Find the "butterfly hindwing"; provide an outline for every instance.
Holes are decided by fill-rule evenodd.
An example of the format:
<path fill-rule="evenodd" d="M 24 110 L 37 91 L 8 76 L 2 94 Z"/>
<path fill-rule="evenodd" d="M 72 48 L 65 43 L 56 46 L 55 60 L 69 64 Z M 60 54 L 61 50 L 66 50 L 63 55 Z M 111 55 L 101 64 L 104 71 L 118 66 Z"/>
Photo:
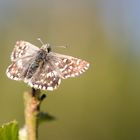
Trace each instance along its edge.
<path fill-rule="evenodd" d="M 22 59 L 19 59 L 11 64 L 7 69 L 6 73 L 9 78 L 15 80 L 23 80 L 25 76 L 29 66 L 32 62 L 33 61 L 33 57 L 26 57 Z"/>
<path fill-rule="evenodd" d="M 54 69 L 50 64 L 51 63 L 46 63 L 48 62 L 44 63 L 44 66 L 43 64 L 38 67 L 38 68 L 32 77 L 33 78 L 27 79 L 25 79 L 30 86 L 35 88 L 36 89 L 48 90 L 52 90 L 56 89 L 59 85 L 61 81 L 61 79 L 57 73 Z"/>

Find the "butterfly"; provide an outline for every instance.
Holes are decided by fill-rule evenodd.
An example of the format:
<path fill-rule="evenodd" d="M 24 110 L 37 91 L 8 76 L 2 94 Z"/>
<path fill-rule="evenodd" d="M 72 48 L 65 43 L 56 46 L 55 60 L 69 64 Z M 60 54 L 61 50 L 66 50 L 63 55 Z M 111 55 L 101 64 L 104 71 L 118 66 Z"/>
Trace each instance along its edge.
<path fill-rule="evenodd" d="M 20 40 L 22 41 L 17 41 L 15 46 L 12 52 L 11 57 L 12 64 L 7 68 L 6 73 L 9 79 L 20 81 L 21 80 L 28 84 L 30 86 L 35 89 L 48 90 L 52 91 L 53 90 L 57 88 L 60 84 L 61 83 L 61 79 L 66 79 L 66 78 L 78 76 L 84 72 L 89 68 L 89 63 L 86 61 L 71 56 L 59 54 L 51 51 L 51 47 L 50 44 L 44 44 L 39 48 L 32 44 L 28 42 L 24 41 Z"/>

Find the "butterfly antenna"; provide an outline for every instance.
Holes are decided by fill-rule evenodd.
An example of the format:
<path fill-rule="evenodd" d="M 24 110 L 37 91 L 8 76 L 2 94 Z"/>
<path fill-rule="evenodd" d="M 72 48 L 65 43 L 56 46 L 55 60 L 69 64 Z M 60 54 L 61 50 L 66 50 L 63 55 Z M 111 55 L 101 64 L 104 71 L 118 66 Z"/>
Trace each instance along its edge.
<path fill-rule="evenodd" d="M 69 46 L 53 46 L 55 47 L 66 48 Z"/>
<path fill-rule="evenodd" d="M 39 38 L 36 39 L 39 40 L 42 45 L 44 45 L 43 41 Z"/>

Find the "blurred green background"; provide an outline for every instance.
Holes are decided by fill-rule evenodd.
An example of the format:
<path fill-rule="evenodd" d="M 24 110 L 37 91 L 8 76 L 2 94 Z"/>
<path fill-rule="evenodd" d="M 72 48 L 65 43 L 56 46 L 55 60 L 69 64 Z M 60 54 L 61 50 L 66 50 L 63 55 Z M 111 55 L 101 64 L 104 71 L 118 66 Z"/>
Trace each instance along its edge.
<path fill-rule="evenodd" d="M 48 97 L 47 98 L 42 105 L 42 109 L 55 116 L 57 120 L 52 122 L 44 123 L 40 126 L 39 133 L 39 140 L 113 140 L 140 140 L 140 54 L 140 0 L 54 0 L 41 0 L 37 1 L 33 0 L 0 0 L 0 90 L 1 88 L 0 97 L 0 124 L 15 119 L 19 121 L 20 127 L 22 127 L 24 123 L 24 115 L 23 92 L 30 89 L 27 85 L 22 82 L 18 82 L 8 79 L 5 73 L 7 67 L 10 63 L 10 55 L 17 40 L 23 40 L 28 41 L 40 47 L 41 43 L 36 39 L 39 37 L 44 41 L 56 46 L 63 45 L 71 46 L 66 49 L 60 48 L 54 48 L 53 51 L 64 54 L 70 55 L 84 59 L 90 62 L 90 69 L 80 77 L 63 80 L 58 90 L 51 92 L 47 92 Z"/>

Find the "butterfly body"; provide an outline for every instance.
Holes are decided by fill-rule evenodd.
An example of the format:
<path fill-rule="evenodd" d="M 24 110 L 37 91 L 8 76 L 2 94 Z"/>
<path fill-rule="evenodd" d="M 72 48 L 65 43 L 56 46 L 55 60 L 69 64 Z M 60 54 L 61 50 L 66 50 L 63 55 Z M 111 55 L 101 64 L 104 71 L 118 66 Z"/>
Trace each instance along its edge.
<path fill-rule="evenodd" d="M 32 87 L 36 89 L 49 90 L 53 90 L 57 88 L 61 81 L 61 79 L 65 79 L 69 77 L 73 77 L 78 76 L 87 70 L 89 66 L 89 63 L 85 61 L 71 56 L 63 55 L 57 53 L 51 52 L 51 48 L 49 44 L 47 44 L 43 45 L 40 49 L 37 47 L 25 41 L 18 41 L 16 44 L 14 49 L 11 55 L 11 59 L 12 63 L 7 69 L 6 73 L 9 78 L 15 80 L 22 80 Z"/>

